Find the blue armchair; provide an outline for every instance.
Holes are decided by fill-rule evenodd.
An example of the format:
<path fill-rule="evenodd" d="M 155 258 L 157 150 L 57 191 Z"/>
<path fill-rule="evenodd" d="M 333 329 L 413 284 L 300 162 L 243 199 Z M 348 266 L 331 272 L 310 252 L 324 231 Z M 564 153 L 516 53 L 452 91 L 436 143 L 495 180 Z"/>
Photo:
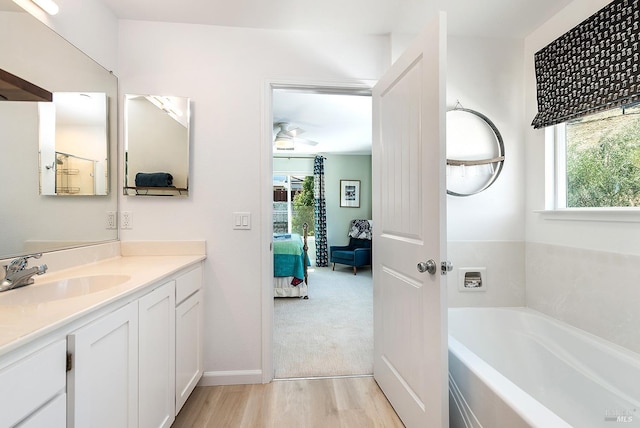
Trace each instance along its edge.
<path fill-rule="evenodd" d="M 345 246 L 330 246 L 330 260 L 333 264 L 332 270 L 335 270 L 335 265 L 336 263 L 348 265 L 353 267 L 353 274 L 356 275 L 357 267 L 371 265 L 371 240 L 367 239 L 362 239 L 350 237 L 349 245 Z"/>

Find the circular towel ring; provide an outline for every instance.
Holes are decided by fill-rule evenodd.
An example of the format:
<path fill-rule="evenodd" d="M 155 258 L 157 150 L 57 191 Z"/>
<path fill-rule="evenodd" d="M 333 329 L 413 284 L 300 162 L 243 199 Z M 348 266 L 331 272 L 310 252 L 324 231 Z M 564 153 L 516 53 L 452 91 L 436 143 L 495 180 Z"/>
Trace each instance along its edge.
<path fill-rule="evenodd" d="M 447 111 L 447 194 L 461 197 L 474 195 L 487 189 L 493 184 L 500 174 L 503 168 L 505 157 L 504 143 L 500 132 L 491 120 L 483 114 L 474 110 L 463 108 L 458 102 L 455 107 Z M 470 175 L 466 171 L 469 167 L 472 172 Z"/>

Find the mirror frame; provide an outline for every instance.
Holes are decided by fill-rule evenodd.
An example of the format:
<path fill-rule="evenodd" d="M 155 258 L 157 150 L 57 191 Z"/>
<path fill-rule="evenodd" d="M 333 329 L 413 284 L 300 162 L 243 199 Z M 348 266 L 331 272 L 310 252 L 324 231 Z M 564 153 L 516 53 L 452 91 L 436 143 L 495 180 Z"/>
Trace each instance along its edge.
<path fill-rule="evenodd" d="M 464 108 L 457 104 L 454 108 L 447 111 L 447 115 L 454 112 L 461 112 L 473 115 L 481 119 L 491 130 L 495 137 L 495 143 L 497 147 L 497 156 L 489 159 L 469 160 L 465 160 L 451 159 L 447 158 L 446 163 L 447 166 L 463 166 L 494 165 L 492 174 L 487 182 L 478 189 L 472 192 L 467 193 L 457 192 L 451 190 L 447 188 L 447 194 L 454 196 L 463 197 L 475 195 L 489 188 L 495 182 L 502 171 L 505 159 L 505 151 L 503 139 L 500 132 L 492 121 L 485 115 L 475 110 Z"/>

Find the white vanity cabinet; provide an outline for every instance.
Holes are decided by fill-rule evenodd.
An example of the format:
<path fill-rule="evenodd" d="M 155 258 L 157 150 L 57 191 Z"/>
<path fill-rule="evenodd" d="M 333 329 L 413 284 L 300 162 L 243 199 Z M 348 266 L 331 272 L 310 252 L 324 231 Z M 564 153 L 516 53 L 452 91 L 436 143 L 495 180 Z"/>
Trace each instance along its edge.
<path fill-rule="evenodd" d="M 130 303 L 80 328 L 67 336 L 68 350 L 73 357 L 73 366 L 67 377 L 69 427 L 106 427 L 169 428 L 175 419 L 176 414 L 199 380 L 202 374 L 202 268 L 198 265 L 157 286 Z"/>
<path fill-rule="evenodd" d="M 198 267 L 183 275 L 177 279 L 176 288 L 176 306 L 175 310 L 176 326 L 176 353 L 175 400 L 175 413 L 178 413 L 202 376 L 203 372 L 203 302 L 202 279 L 202 268 Z"/>
<path fill-rule="evenodd" d="M 125 306 L 90 323 L 67 336 L 68 349 L 72 357 L 72 368 L 67 375 L 68 427 L 137 427 L 138 375 L 138 302 L 131 302 Z"/>
<path fill-rule="evenodd" d="M 203 340 L 202 263 L 192 262 L 161 276 L 151 277 L 142 275 L 138 286 L 116 298 L 92 301 L 92 306 L 79 315 L 47 327 L 51 330 L 0 355 L 0 428 L 62 428 L 66 427 L 170 428 L 175 416 L 197 384 L 203 372 Z M 63 305 L 52 304 L 49 308 L 59 311 L 64 309 Z M 18 313 L 30 310 L 18 306 L 13 309 Z M 78 299 L 72 304 L 85 304 Z"/>
<path fill-rule="evenodd" d="M 0 366 L 0 427 L 46 428 L 62 428 L 66 426 L 66 401 L 65 388 L 66 366 L 66 340 L 59 340 L 9 363 L 5 367 Z"/>
<path fill-rule="evenodd" d="M 175 331 L 176 327 L 175 318 L 175 281 L 170 281 L 139 299 L 139 423 L 139 428 L 169 428 L 175 418 Z"/>

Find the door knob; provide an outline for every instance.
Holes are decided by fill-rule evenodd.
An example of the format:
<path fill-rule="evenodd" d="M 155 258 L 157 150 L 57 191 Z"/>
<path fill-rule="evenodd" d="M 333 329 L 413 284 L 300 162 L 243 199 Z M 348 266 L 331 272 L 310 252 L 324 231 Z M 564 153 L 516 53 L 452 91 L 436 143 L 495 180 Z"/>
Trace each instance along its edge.
<path fill-rule="evenodd" d="M 428 273 L 434 275 L 437 269 L 437 265 L 435 261 L 431 259 L 426 262 L 421 262 L 417 264 L 417 268 L 420 273 L 428 272 Z"/>

